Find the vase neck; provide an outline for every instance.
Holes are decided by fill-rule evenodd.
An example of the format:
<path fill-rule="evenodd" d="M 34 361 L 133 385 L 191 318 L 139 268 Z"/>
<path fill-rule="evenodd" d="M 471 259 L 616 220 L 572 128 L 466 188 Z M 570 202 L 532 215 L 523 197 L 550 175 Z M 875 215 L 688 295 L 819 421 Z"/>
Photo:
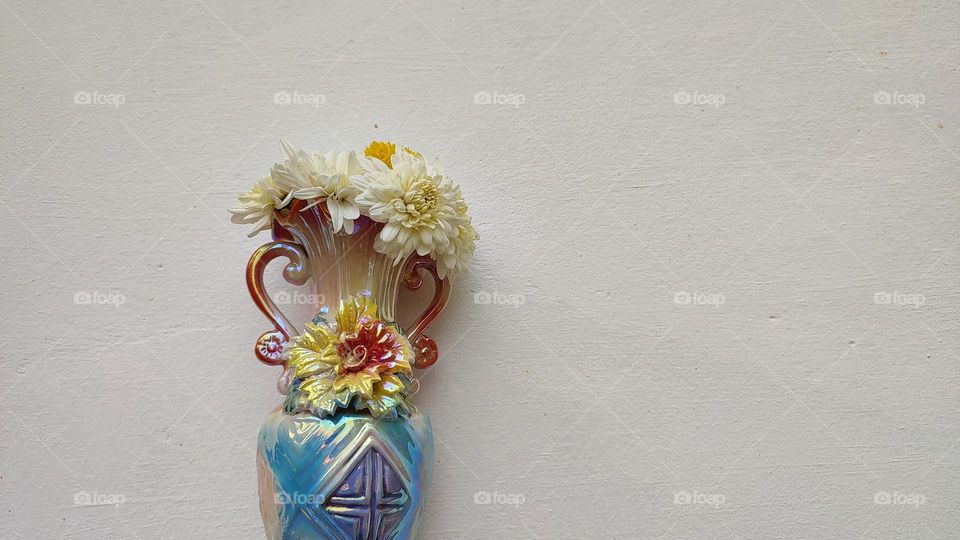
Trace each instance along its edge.
<path fill-rule="evenodd" d="M 383 225 L 362 217 L 355 221 L 353 233 L 339 232 L 334 234 L 329 218 L 319 204 L 300 212 L 295 205 L 286 215 L 283 224 L 303 247 L 307 254 L 317 313 L 325 319 L 331 319 L 341 300 L 353 295 L 369 295 L 377 305 L 381 319 L 395 322 L 396 301 L 405 261 L 395 264 L 393 259 L 376 251 L 373 246 Z"/>

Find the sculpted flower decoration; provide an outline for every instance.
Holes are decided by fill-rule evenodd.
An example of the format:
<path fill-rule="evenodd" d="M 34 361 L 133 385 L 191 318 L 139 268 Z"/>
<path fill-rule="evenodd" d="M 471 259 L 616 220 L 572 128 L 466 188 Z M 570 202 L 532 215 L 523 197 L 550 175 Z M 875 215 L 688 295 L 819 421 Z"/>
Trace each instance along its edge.
<path fill-rule="evenodd" d="M 414 352 L 407 339 L 394 326 L 379 319 L 376 306 L 368 296 L 357 296 L 341 301 L 335 320 L 335 325 L 308 323 L 303 333 L 295 338 L 284 353 L 294 378 L 288 401 L 288 408 L 292 410 L 307 410 L 321 417 L 331 415 L 338 409 L 352 405 L 358 410 L 367 408 L 374 417 L 395 416 L 407 408 L 405 400 L 410 388 Z"/>

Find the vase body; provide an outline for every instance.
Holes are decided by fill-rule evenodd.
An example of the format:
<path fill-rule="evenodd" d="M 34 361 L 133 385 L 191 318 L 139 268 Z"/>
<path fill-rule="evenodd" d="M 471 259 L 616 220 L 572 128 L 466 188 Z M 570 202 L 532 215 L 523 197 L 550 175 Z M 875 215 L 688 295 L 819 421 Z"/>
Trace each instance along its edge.
<path fill-rule="evenodd" d="M 428 417 L 413 406 L 389 418 L 373 416 L 369 410 L 359 410 L 348 405 L 325 417 L 286 406 L 269 415 L 262 427 L 258 443 L 257 458 L 261 512 L 267 537 L 272 540 L 403 539 L 413 538 L 431 476 L 433 452 L 432 434 Z M 450 294 L 448 281 L 438 279 L 432 260 L 414 255 L 396 262 L 373 249 L 381 225 L 361 216 L 349 231 L 333 232 L 328 216 L 320 206 L 307 207 L 299 200 L 277 213 L 273 226 L 273 241 L 256 250 L 247 267 L 247 282 L 254 302 L 275 326 L 261 336 L 254 348 L 259 359 L 268 364 L 285 367 L 278 386 L 281 393 L 297 392 L 297 384 L 281 353 L 299 331 L 264 291 L 263 273 L 268 263 L 279 256 L 289 259 L 282 275 L 297 286 L 310 282 L 316 302 L 313 323 L 331 325 L 340 302 L 359 295 L 367 297 L 378 307 L 379 317 L 400 329 L 415 351 L 414 368 L 429 367 L 437 358 L 435 342 L 421 333 L 443 308 Z M 434 298 L 427 310 L 405 330 L 395 322 L 397 295 L 401 285 L 414 289 L 421 285 L 420 270 L 429 270 L 435 281 Z"/>
<path fill-rule="evenodd" d="M 433 443 L 429 419 L 417 411 L 407 418 L 377 421 L 366 414 L 346 412 L 322 419 L 310 414 L 293 414 L 277 411 L 268 417 L 261 430 L 257 456 L 261 513 L 269 540 L 318 539 L 409 539 L 416 534 L 417 519 L 424 506 L 424 493 L 432 474 Z"/>

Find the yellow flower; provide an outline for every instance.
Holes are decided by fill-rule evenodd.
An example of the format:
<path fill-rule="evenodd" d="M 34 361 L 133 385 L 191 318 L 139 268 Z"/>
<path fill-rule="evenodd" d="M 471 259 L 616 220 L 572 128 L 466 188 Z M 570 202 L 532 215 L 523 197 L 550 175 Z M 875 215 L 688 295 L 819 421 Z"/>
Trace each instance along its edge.
<path fill-rule="evenodd" d="M 377 141 L 373 141 L 365 148 L 364 153 L 365 156 L 378 159 L 389 167 L 391 166 L 391 158 L 396 152 L 396 147 L 395 143 Z"/>
<path fill-rule="evenodd" d="M 365 148 L 364 153 L 365 156 L 378 159 L 385 164 L 388 168 L 392 168 L 392 157 L 396 152 L 396 144 L 389 142 L 373 141 Z M 408 154 L 422 159 L 422 154 L 408 147 L 404 146 L 401 148 Z"/>
<path fill-rule="evenodd" d="M 391 415 L 404 403 L 412 370 L 411 362 L 414 352 L 408 340 L 395 327 L 379 319 L 376 305 L 369 297 L 359 296 L 342 300 L 335 316 L 336 327 L 332 328 L 326 324 L 307 324 L 302 334 L 295 338 L 285 353 L 288 364 L 299 384 L 291 387 L 299 393 L 298 400 L 307 409 L 322 417 L 334 413 L 337 408 L 346 407 L 352 402 L 357 409 L 368 408 L 373 416 Z"/>

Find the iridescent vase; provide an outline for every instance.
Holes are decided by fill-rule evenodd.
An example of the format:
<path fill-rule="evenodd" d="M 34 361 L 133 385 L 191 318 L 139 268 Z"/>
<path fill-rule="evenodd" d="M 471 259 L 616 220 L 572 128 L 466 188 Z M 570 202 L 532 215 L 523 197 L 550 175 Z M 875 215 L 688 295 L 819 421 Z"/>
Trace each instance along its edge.
<path fill-rule="evenodd" d="M 268 539 L 404 539 L 414 537 L 432 472 L 433 449 L 431 425 L 427 416 L 409 404 L 401 414 L 380 418 L 361 408 L 346 406 L 325 417 L 284 406 L 269 415 L 262 427 L 258 443 L 257 460 L 261 512 Z M 323 205 L 308 206 L 302 201 L 296 201 L 276 213 L 272 229 L 273 241 L 256 249 L 247 266 L 247 283 L 254 302 L 274 326 L 257 340 L 254 352 L 263 363 L 285 367 L 279 383 L 280 392 L 286 394 L 297 384 L 282 353 L 299 332 L 264 291 L 263 273 L 268 263 L 279 256 L 289 259 L 282 273 L 288 282 L 299 285 L 312 281 L 316 311 L 315 324 L 330 320 L 342 300 L 362 295 L 375 302 L 381 319 L 395 325 L 397 294 L 401 285 L 417 290 L 422 283 L 421 270 L 433 276 L 435 283 L 434 297 L 424 312 L 410 327 L 402 330 L 414 352 L 413 368 L 427 368 L 437 360 L 436 343 L 422 333 L 445 306 L 450 294 L 449 280 L 438 278 L 434 260 L 414 254 L 399 263 L 373 249 L 381 225 L 361 216 L 350 233 L 334 233 Z"/>

